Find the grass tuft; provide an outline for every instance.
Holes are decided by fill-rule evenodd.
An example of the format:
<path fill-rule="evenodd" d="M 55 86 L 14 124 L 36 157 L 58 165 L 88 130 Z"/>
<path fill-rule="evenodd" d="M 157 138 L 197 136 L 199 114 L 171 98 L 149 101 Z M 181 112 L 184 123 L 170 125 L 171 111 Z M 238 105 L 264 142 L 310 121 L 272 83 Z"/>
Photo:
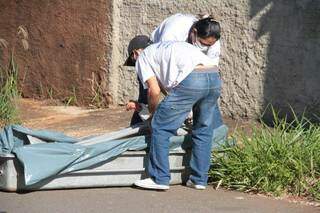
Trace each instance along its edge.
<path fill-rule="evenodd" d="M 16 102 L 17 100 L 20 96 L 18 89 L 17 80 L 18 82 L 18 67 L 14 60 L 13 54 L 11 54 L 11 55 L 8 66 L 4 67 L 0 66 L 0 122 L 1 126 L 7 124 L 13 123 L 17 123 L 19 121 L 18 116 L 18 111 L 16 106 Z"/>
<path fill-rule="evenodd" d="M 76 92 L 76 87 L 74 86 L 72 86 L 72 94 L 64 99 L 62 102 L 66 105 L 64 106 L 74 106 L 78 104 L 78 102 Z"/>
<path fill-rule="evenodd" d="M 18 89 L 18 67 L 14 59 L 14 55 L 16 43 L 14 38 L 13 44 L 9 50 L 9 43 L 4 39 L 0 37 L 0 53 L 6 49 L 8 57 L 8 63 L 6 60 L 4 64 L 1 63 L 3 59 L 2 58 L 2 53 L 0 56 L 0 116 L 0 127 L 9 124 L 15 123 L 19 123 L 17 104 L 17 100 L 20 96 L 20 93 Z M 24 50 L 28 50 L 29 48 L 28 37 L 28 33 L 27 29 L 23 26 L 18 26 L 17 38 L 23 43 L 21 43 Z"/>
<path fill-rule="evenodd" d="M 315 200 L 320 200 L 320 126 L 312 123 L 304 118 L 298 119 L 296 115 L 294 120 L 288 124 L 287 119 L 277 119 L 277 113 L 274 113 L 274 125 L 272 129 L 264 123 L 259 127 L 252 127 L 252 135 L 248 135 L 243 132 L 237 132 L 231 137 L 238 142 L 236 146 L 229 144 L 224 145 L 221 150 L 213 152 L 213 166 L 209 173 L 211 180 L 215 183 L 230 189 L 245 191 L 262 192 L 279 196 L 286 194 L 308 197 Z"/>

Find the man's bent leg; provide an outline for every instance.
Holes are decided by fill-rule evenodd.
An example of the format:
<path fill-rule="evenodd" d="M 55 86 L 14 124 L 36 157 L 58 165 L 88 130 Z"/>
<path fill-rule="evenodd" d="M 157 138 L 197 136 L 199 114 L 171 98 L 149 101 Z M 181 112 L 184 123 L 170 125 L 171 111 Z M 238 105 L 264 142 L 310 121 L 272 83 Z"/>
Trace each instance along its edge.
<path fill-rule="evenodd" d="M 169 138 L 175 134 L 177 129 L 179 128 L 186 118 L 195 103 L 206 94 L 206 90 L 199 89 L 199 86 L 204 83 L 201 81 L 207 82 L 207 79 L 199 77 L 197 73 L 192 73 L 177 86 L 170 93 L 159 105 L 154 115 L 151 126 L 152 126 L 152 135 L 150 147 L 149 158 L 148 172 L 151 178 L 153 178 L 156 183 L 161 184 L 169 184 L 170 176 L 168 155 L 169 153 Z"/>
<path fill-rule="evenodd" d="M 183 101 L 178 97 L 169 95 L 160 103 L 153 117 L 151 127 L 152 125 L 152 130 L 151 141 L 149 151 L 149 158 L 148 171 L 149 175 L 157 184 L 161 184 L 168 185 L 170 180 L 169 161 L 168 157 L 169 153 L 169 138 L 175 134 L 177 129 L 180 127 L 190 111 L 194 102 L 191 98 L 189 101 L 184 100 L 185 105 L 179 107 L 174 103 Z"/>

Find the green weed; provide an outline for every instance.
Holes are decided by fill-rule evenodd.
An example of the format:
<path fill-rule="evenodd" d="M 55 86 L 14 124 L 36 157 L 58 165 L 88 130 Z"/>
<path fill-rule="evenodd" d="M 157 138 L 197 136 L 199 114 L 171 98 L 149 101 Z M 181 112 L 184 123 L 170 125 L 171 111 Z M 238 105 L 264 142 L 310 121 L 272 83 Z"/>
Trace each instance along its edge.
<path fill-rule="evenodd" d="M 14 60 L 13 54 L 12 53 L 9 63 L 7 67 L 0 66 L 0 119 L 2 124 L 6 124 L 18 122 L 18 111 L 16 105 L 16 101 L 20 96 L 18 89 L 17 81 L 18 77 L 18 67 Z"/>
<path fill-rule="evenodd" d="M 13 123 L 18 123 L 19 121 L 18 114 L 18 110 L 16 104 L 17 100 L 20 96 L 20 93 L 18 89 L 18 66 L 15 61 L 14 56 L 15 48 L 19 39 L 24 50 L 29 50 L 28 36 L 28 32 L 26 28 L 22 26 L 18 26 L 17 38 L 13 39 L 13 44 L 9 50 L 9 43 L 4 39 L 0 37 L 0 53 L 1 61 L 4 51 L 6 50 L 8 56 L 10 56 L 8 60 L 4 64 L 0 63 L 0 126 Z"/>
<path fill-rule="evenodd" d="M 48 90 L 47 88 L 47 93 L 50 100 L 51 100 L 55 99 L 53 98 L 54 94 L 53 96 L 54 93 L 53 88 L 49 88 Z"/>
<path fill-rule="evenodd" d="M 259 127 L 253 127 L 251 135 L 241 132 L 236 132 L 232 137 L 237 141 L 237 145 L 228 144 L 221 147 L 221 150 L 213 152 L 213 156 L 212 160 L 213 166 L 209 173 L 214 184 L 218 184 L 227 188 L 244 191 L 248 191 L 270 193 L 276 196 L 285 194 L 289 194 L 308 197 L 316 200 L 320 200 L 320 126 L 312 123 L 304 118 L 298 119 L 294 113 L 294 120 L 290 123 L 285 119 L 278 119 L 277 115 L 274 111 L 274 125 L 272 129 L 264 123 Z"/>
<path fill-rule="evenodd" d="M 77 105 L 78 103 L 77 97 L 76 94 L 76 88 L 74 85 L 72 88 L 72 94 L 64 99 L 62 102 L 66 105 L 65 106 Z"/>

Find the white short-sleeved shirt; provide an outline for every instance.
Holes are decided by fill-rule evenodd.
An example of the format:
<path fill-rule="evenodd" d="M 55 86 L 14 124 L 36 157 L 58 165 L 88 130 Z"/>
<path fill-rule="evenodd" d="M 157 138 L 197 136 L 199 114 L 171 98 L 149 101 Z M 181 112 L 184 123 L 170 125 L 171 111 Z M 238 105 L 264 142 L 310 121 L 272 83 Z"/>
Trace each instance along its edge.
<path fill-rule="evenodd" d="M 152 77 L 155 76 L 164 88 L 168 90 L 176 86 L 184 79 L 194 70 L 197 65 L 201 64 L 205 66 L 217 66 L 218 64 L 213 61 L 213 60 L 203 53 L 196 47 L 186 42 L 175 42 L 170 41 L 166 42 L 161 42 L 153 44 L 147 47 L 139 56 L 136 63 L 136 71 L 145 89 L 148 88 L 146 81 Z"/>
<path fill-rule="evenodd" d="M 194 23 L 198 20 L 194 15 L 177 13 L 177 14 L 171 16 L 164 20 L 151 34 L 150 38 L 154 43 L 166 41 L 187 41 L 190 29 Z M 213 62 L 215 63 L 219 63 L 219 59 L 221 51 L 221 47 L 220 40 L 217 40 L 214 45 L 210 46 L 208 50 L 205 54 L 215 61 Z"/>

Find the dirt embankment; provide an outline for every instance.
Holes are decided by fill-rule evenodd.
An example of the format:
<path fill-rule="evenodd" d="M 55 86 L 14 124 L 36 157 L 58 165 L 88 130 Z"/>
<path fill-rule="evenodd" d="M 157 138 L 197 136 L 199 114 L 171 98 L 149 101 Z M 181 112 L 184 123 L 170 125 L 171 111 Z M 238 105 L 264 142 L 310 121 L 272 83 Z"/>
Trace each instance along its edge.
<path fill-rule="evenodd" d="M 83 105 L 95 104 L 96 101 L 103 102 L 107 102 L 106 92 L 108 84 L 105 67 L 107 55 L 111 53 L 107 35 L 111 30 L 111 22 L 110 18 L 111 10 L 111 1 L 105 1 L 95 0 L 89 1 L 67 0 L 44 1 L 32 0 L 20 0 L 18 1 L 0 1 L 0 38 L 5 39 L 9 44 L 7 51 L 0 52 L 0 64 L 6 61 L 11 50 L 15 49 L 15 60 L 19 67 L 19 83 L 24 97 L 33 98 L 55 98 L 66 101 L 76 97 L 78 104 Z M 17 30 L 19 26 L 23 26 L 28 32 L 28 37 L 29 49 L 25 50 L 21 47 L 21 43 L 17 37 Z M 99 100 L 96 99 L 99 94 Z"/>
<path fill-rule="evenodd" d="M 39 101 L 31 99 L 21 99 L 19 102 L 20 117 L 24 126 L 36 129 L 48 129 L 62 132 L 68 135 L 73 136 L 80 137 L 92 135 L 96 135 L 121 129 L 127 127 L 129 124 L 131 116 L 131 112 L 127 112 L 123 107 L 110 108 L 101 110 L 83 108 L 72 106 L 56 106 L 52 105 L 47 101 Z"/>

